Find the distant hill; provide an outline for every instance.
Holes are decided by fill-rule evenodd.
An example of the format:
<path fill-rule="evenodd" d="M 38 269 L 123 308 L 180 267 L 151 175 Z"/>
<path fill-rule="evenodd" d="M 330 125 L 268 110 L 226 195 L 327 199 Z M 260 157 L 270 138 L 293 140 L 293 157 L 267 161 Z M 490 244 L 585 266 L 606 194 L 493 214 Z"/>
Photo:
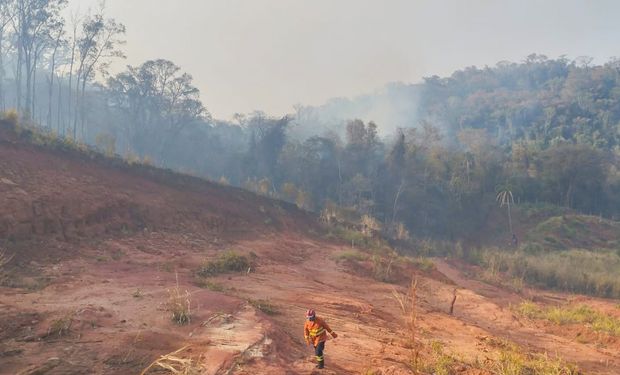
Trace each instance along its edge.
<path fill-rule="evenodd" d="M 449 77 L 434 76 L 425 78 L 423 83 L 416 84 L 394 83 L 377 92 L 348 99 L 334 99 L 319 107 L 302 107 L 298 119 L 303 129 L 318 121 L 321 125 L 313 128 L 321 130 L 339 125 L 350 119 L 359 118 L 366 121 L 375 121 L 387 135 L 400 127 L 416 127 L 422 122 L 428 122 L 443 129 L 445 135 L 451 140 L 463 129 L 484 129 L 502 144 L 509 144 L 517 140 L 534 141 L 544 146 L 565 142 L 583 143 L 607 150 L 617 150 L 620 144 L 620 61 L 613 60 L 603 65 L 589 65 L 588 60 L 571 61 L 565 58 L 549 59 L 542 55 L 531 54 L 522 63 L 502 62 L 493 67 L 469 67 L 455 72 Z"/>

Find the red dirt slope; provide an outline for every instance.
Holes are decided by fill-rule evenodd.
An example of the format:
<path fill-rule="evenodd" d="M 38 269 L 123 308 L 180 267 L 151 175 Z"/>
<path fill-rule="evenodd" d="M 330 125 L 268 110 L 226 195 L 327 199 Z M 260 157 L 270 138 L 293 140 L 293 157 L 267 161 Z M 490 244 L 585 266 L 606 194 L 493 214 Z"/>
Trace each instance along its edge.
<path fill-rule="evenodd" d="M 313 306 L 341 336 L 327 343 L 325 374 L 408 374 L 411 353 L 405 319 L 393 293 L 405 293 L 406 285 L 382 283 L 333 261 L 333 255 L 347 247 L 322 240 L 313 217 L 291 206 L 239 190 L 147 167 L 132 167 L 102 159 L 88 160 L 74 151 L 55 151 L 24 142 L 0 123 L 0 246 L 15 256 L 3 274 L 0 290 L 0 374 L 137 374 L 162 355 L 190 345 L 185 354 L 201 364 L 203 374 L 314 374 L 311 350 L 302 344 L 303 311 Z M 508 310 L 508 304 L 521 298 L 500 289 L 468 280 L 449 264 L 438 260 L 438 267 L 453 283 L 443 277 L 432 279 L 418 272 L 419 341 L 429 347 L 436 341 L 467 363 L 492 361 L 497 357 L 492 338 L 506 339 L 520 346 L 524 352 L 545 352 L 576 363 L 587 373 L 620 374 L 617 346 L 580 342 L 516 317 Z M 252 272 L 211 277 L 206 288 L 197 287 L 195 272 L 206 260 L 231 249 L 256 259 Z M 174 325 L 166 308 L 170 290 L 176 287 L 191 294 L 191 322 L 183 326 Z M 461 288 L 453 317 L 446 313 L 455 284 Z M 464 364 L 453 365 L 453 373 L 488 374 Z M 266 302 L 276 310 L 277 315 L 267 315 L 257 308 Z M 597 301 L 611 309 L 613 302 Z"/>

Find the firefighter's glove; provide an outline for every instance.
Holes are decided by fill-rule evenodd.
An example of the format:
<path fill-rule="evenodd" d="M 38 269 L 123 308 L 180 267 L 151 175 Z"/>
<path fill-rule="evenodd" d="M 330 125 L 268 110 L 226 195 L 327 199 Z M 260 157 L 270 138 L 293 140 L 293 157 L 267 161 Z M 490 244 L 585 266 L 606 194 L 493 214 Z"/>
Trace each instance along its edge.
<path fill-rule="evenodd" d="M 337 338 L 338 336 L 335 332 L 331 332 L 331 334 L 333 338 Z"/>

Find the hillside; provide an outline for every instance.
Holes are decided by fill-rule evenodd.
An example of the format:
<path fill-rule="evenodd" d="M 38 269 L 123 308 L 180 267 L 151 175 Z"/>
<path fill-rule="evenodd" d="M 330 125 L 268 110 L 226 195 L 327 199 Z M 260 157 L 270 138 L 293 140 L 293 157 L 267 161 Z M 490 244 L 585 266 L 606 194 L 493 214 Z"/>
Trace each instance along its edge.
<path fill-rule="evenodd" d="M 400 257 L 378 240 L 368 240 L 368 247 L 351 249 L 351 243 L 326 236 L 316 217 L 292 205 L 233 188 L 147 166 L 108 159 L 73 146 L 61 147 L 0 124 L 0 247 L 14 256 L 0 271 L 0 374 L 137 374 L 162 355 L 186 348 L 175 355 L 202 366 L 195 374 L 312 374 L 314 353 L 303 345 L 302 328 L 306 308 L 314 307 L 340 335 L 327 343 L 325 374 L 410 374 L 413 368 L 423 373 L 491 374 L 506 366 L 519 364 L 524 369 L 564 368 L 564 363 L 575 363 L 584 373 L 613 374 L 620 372 L 618 336 L 593 333 L 577 325 L 562 329 L 544 321 L 523 317 L 510 308 L 527 298 L 543 306 L 585 303 L 619 320 L 620 314 L 613 302 L 528 289 L 520 294 L 470 279 L 445 260 L 411 259 Z M 188 320 L 178 325 L 170 317 L 189 302 Z M 447 313 L 456 287 L 458 296 L 453 315 Z M 417 280 L 413 302 L 409 287 L 412 278 Z M 162 368 L 147 373 L 167 373 Z"/>

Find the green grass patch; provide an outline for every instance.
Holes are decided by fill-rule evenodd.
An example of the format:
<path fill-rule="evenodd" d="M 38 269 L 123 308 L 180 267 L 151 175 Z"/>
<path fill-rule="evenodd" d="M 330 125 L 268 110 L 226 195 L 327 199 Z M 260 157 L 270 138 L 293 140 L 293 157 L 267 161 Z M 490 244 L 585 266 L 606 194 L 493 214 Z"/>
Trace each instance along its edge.
<path fill-rule="evenodd" d="M 368 255 L 354 249 L 346 250 L 332 255 L 331 257 L 334 261 L 339 262 L 353 261 L 357 262 L 360 261 L 364 261 L 368 259 Z"/>
<path fill-rule="evenodd" d="M 440 240 L 422 239 L 422 240 L 413 240 L 413 254 L 422 257 L 443 257 L 448 256 L 461 257 L 463 249 L 460 243 L 456 243 L 449 241 Z"/>
<path fill-rule="evenodd" d="M 224 285 L 208 279 L 200 278 L 195 281 L 195 285 L 201 288 L 206 289 L 217 292 L 224 292 L 226 289 Z"/>
<path fill-rule="evenodd" d="M 355 248 L 359 248 L 371 250 L 379 249 L 385 247 L 389 247 L 389 244 L 384 239 L 367 235 L 359 231 L 342 227 L 344 226 L 335 225 L 328 228 L 328 232 L 326 235 L 327 239 L 342 241 Z"/>
<path fill-rule="evenodd" d="M 273 303 L 268 300 L 260 299 L 254 300 L 256 299 L 248 299 L 248 303 L 251 305 L 255 308 L 268 315 L 272 316 L 277 315 L 280 313 L 278 309 Z"/>
<path fill-rule="evenodd" d="M 559 250 L 565 250 L 573 248 L 615 248 L 614 243 L 620 230 L 620 224 L 613 221 L 602 219 L 598 217 L 572 214 L 562 214 L 564 215 L 555 216 L 548 218 L 537 225 L 527 233 L 526 238 L 528 242 L 536 243 L 544 247 Z"/>
<path fill-rule="evenodd" d="M 581 373 L 574 365 L 565 364 L 560 358 L 551 358 L 546 354 L 527 354 L 520 352 L 518 349 L 513 348 L 505 350 L 501 350 L 497 360 L 493 362 L 489 369 L 495 374 L 502 375 L 519 375 L 523 374 L 544 375 L 576 375 Z"/>
<path fill-rule="evenodd" d="M 216 259 L 206 262 L 204 266 L 198 271 L 198 275 L 202 277 L 209 277 L 224 273 L 239 272 L 248 272 L 251 268 L 252 264 L 247 256 L 239 254 L 233 251 L 228 251 L 219 255 Z"/>
<path fill-rule="evenodd" d="M 418 372 L 441 375 L 457 374 L 456 367 L 462 367 L 482 370 L 493 374 L 502 375 L 574 375 L 581 374 L 576 366 L 566 363 L 560 358 L 553 358 L 546 354 L 523 352 L 521 348 L 514 344 L 505 340 L 490 339 L 488 343 L 497 355 L 494 360 L 489 359 L 483 363 L 477 360 L 473 363 L 467 363 L 445 350 L 443 343 L 436 341 L 431 341 L 429 345 L 430 355 L 426 356 L 420 366 L 416 366 L 411 369 Z"/>
<path fill-rule="evenodd" d="M 430 366 L 428 366 L 426 370 L 432 374 L 441 375 L 449 375 L 454 374 L 453 367 L 457 362 L 455 358 L 448 354 L 444 353 L 444 345 L 439 341 L 433 341 L 430 343 L 431 353 L 432 353 Z"/>
<path fill-rule="evenodd" d="M 425 272 L 429 272 L 435 270 L 436 266 L 433 261 L 427 258 L 423 257 L 405 257 L 404 259 L 414 267 L 421 270 Z"/>
<path fill-rule="evenodd" d="M 594 331 L 606 333 L 613 336 L 620 336 L 620 319 L 604 314 L 585 305 L 571 306 L 563 306 L 541 307 L 531 302 L 524 302 L 515 308 L 516 312 L 521 315 L 533 319 L 547 320 L 558 325 L 575 324 L 584 324 Z"/>

